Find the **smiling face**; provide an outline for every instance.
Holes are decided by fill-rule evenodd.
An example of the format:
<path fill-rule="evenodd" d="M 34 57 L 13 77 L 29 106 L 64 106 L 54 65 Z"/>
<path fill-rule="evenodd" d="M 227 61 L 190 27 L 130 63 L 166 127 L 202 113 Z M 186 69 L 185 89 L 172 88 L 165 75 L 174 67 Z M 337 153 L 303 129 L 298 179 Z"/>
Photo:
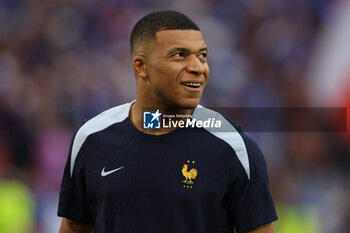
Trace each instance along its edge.
<path fill-rule="evenodd" d="M 171 109 L 193 109 L 198 105 L 209 76 L 209 68 L 207 62 L 207 49 L 204 40 L 200 31 L 192 30 L 165 30 L 156 33 L 156 40 L 149 41 L 147 51 L 145 54 L 145 62 L 144 75 L 142 78 L 142 82 L 138 81 L 138 89 L 152 106 L 157 107 L 159 106 Z"/>

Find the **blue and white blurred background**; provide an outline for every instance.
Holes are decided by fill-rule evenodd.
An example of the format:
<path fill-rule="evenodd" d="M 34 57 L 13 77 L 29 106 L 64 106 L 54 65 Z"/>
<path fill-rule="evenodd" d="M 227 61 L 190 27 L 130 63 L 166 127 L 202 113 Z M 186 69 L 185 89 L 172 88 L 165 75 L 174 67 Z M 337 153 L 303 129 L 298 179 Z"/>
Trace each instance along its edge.
<path fill-rule="evenodd" d="M 146 1 L 134 0 L 0 0 L 0 233 L 49 233 L 58 232 L 60 220 L 56 215 L 59 186 L 72 135 L 83 121 L 110 107 L 132 100 L 135 96 L 136 91 L 129 53 L 129 35 L 132 27 L 139 18 L 152 11 L 170 9 L 182 11 L 198 23 L 209 47 L 210 80 L 202 100 L 203 105 L 214 107 L 347 107 L 349 116 L 350 104 L 350 2 L 343 0 L 193 0 L 152 0 Z M 280 219 L 275 225 L 276 233 L 350 233 L 350 137 L 348 133 L 253 133 L 254 137 L 264 152 L 268 163 L 271 189 Z"/>

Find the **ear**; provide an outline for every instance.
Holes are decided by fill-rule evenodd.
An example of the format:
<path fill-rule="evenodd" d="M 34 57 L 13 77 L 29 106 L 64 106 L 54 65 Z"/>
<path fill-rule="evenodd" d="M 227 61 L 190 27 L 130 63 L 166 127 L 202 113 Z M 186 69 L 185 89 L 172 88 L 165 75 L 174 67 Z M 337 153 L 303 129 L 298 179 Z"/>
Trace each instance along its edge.
<path fill-rule="evenodd" d="M 133 66 L 136 77 L 141 77 L 143 79 L 147 79 L 148 75 L 147 70 L 147 60 L 145 56 L 141 55 L 136 55 L 133 59 Z"/>

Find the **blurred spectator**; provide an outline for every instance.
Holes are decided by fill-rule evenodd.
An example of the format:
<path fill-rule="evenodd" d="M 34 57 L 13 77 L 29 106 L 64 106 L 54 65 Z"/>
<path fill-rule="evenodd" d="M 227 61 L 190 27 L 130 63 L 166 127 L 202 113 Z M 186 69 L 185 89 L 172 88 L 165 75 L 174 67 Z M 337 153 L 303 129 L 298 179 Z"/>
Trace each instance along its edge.
<path fill-rule="evenodd" d="M 0 178 L 5 178 L 14 177 L 12 169 L 20 169 L 25 170 L 29 168 L 32 164 L 32 160 L 30 150 L 30 141 L 29 136 L 23 123 L 19 117 L 14 113 L 9 108 L 7 104 L 4 99 L 0 99 Z"/>

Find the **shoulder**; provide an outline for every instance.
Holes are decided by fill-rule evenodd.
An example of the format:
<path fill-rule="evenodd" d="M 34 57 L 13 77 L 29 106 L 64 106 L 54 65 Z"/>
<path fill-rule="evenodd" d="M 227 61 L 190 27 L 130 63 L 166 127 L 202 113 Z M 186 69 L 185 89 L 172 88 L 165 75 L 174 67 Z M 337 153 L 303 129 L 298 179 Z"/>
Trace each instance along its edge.
<path fill-rule="evenodd" d="M 213 110 L 204 107 L 199 105 L 195 110 L 193 114 L 193 118 L 204 121 L 208 119 L 211 119 L 215 121 L 220 121 L 221 123 L 220 127 L 205 128 L 208 132 L 224 141 L 234 150 L 235 154 L 243 167 L 249 179 L 251 175 L 251 164 L 258 160 L 264 159 L 262 154 L 259 148 L 252 138 L 239 126 L 230 121 L 226 117 L 219 113 Z"/>
<path fill-rule="evenodd" d="M 109 109 L 103 112 L 84 123 L 78 130 L 75 137 L 75 140 L 86 137 L 93 133 L 100 131 L 116 123 L 121 122 L 127 118 L 129 114 L 130 106 L 131 108 L 132 103 L 125 103 L 127 104 L 120 105 Z"/>
<path fill-rule="evenodd" d="M 133 102 L 128 103 L 111 108 L 103 112 L 89 120 L 79 128 L 75 135 L 72 143 L 71 154 L 71 173 L 72 175 L 75 160 L 81 148 L 86 140 L 88 136 L 101 131 L 105 129 L 114 124 L 124 121 L 129 115 L 130 108 Z"/>

